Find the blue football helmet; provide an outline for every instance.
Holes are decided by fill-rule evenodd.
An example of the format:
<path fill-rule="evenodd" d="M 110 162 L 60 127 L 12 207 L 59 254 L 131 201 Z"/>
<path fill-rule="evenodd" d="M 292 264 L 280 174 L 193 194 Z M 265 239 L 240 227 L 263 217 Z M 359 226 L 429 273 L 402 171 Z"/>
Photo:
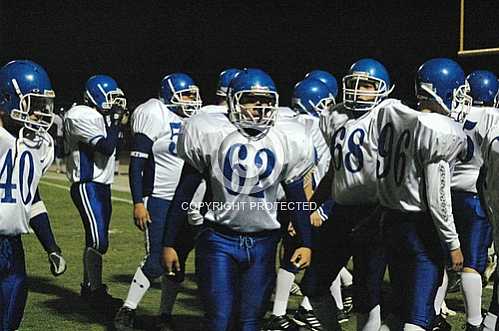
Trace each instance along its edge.
<path fill-rule="evenodd" d="M 52 85 L 46 72 L 40 65 L 28 60 L 16 60 L 8 63 L 0 69 L 0 111 L 10 115 L 13 120 L 23 123 L 26 128 L 40 134 L 48 130 L 53 122 L 53 114 L 55 94 L 52 88 Z"/>
<path fill-rule="evenodd" d="M 394 88 L 391 83 L 389 74 L 383 64 L 376 60 L 368 58 L 364 58 L 354 63 L 350 68 L 347 75 L 344 76 L 342 81 L 343 89 L 343 100 L 345 108 L 357 111 L 367 111 L 372 109 L 390 94 Z"/>
<path fill-rule="evenodd" d="M 499 87 L 498 83 L 497 78 L 492 72 L 485 70 L 476 70 L 469 74 L 466 78 L 470 88 L 470 93 L 473 100 L 473 105 L 481 105 L 490 106 L 494 104 L 494 99 L 498 92 Z"/>
<path fill-rule="evenodd" d="M 95 106 L 100 111 L 109 111 L 113 106 L 117 106 L 123 109 L 126 109 L 126 99 L 124 93 L 118 86 L 117 82 L 111 77 L 107 75 L 95 75 L 88 79 L 85 85 L 84 99 L 86 103 Z"/>
<path fill-rule="evenodd" d="M 452 60 L 447 58 L 435 58 L 427 61 L 418 69 L 415 83 L 416 95 L 419 101 L 430 100 L 436 101 L 443 109 L 449 115 L 460 121 L 464 120 L 472 104 L 472 99 L 470 95 L 470 89 L 469 85 L 466 81 L 464 72 L 459 64 Z"/>
<path fill-rule="evenodd" d="M 338 93 L 338 86 L 336 78 L 333 75 L 326 71 L 320 70 L 313 70 L 305 75 L 305 79 L 308 78 L 313 78 L 317 79 L 323 83 L 327 86 L 334 97 L 335 98 L 337 97 Z"/>
<path fill-rule="evenodd" d="M 318 79 L 312 78 L 307 78 L 295 85 L 292 100 L 292 105 L 293 109 L 301 113 L 303 113 L 318 117 L 322 111 L 327 110 L 330 106 L 335 104 L 334 97 L 328 86 Z"/>
<path fill-rule="evenodd" d="M 172 110 L 180 116 L 185 117 L 189 117 L 193 115 L 201 108 L 202 104 L 199 89 L 191 77 L 184 73 L 173 73 L 164 77 L 161 82 L 160 100 Z"/>
<path fill-rule="evenodd" d="M 244 133 L 244 129 L 255 129 L 262 133 L 266 133 L 274 124 L 278 106 L 278 95 L 276 87 L 271 77 L 266 73 L 259 69 L 253 69 L 243 69 L 232 81 L 228 89 L 227 97 L 229 112 L 229 119 Z"/>
<path fill-rule="evenodd" d="M 227 91 L 231 81 L 241 70 L 239 69 L 234 68 L 230 68 L 221 72 L 219 76 L 219 79 L 217 87 L 216 95 L 222 97 L 226 97 L 227 95 Z"/>

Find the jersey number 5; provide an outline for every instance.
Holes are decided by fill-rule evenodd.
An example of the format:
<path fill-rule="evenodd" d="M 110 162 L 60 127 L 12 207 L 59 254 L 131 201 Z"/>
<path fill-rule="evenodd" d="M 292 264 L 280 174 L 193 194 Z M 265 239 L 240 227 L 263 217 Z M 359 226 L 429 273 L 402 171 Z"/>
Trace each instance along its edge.
<path fill-rule="evenodd" d="M 28 151 L 24 151 L 19 158 L 19 178 L 18 182 L 20 186 L 21 199 L 24 204 L 28 204 L 32 199 L 32 195 L 30 189 L 32 185 L 34 177 L 34 163 L 32 154 Z M 17 189 L 17 185 L 12 182 L 14 165 L 11 148 L 7 153 L 0 171 L 0 189 L 4 189 L 4 195 L 0 200 L 3 203 L 16 203 L 16 199 L 12 196 L 12 191 Z M 28 191 L 24 193 L 24 186 L 26 161 L 28 162 L 27 187 Z"/>
<path fill-rule="evenodd" d="M 171 155 L 177 156 L 177 148 L 176 150 L 178 137 L 181 127 L 181 123 L 177 122 L 171 122 L 170 125 L 171 133 L 170 140 L 172 140 L 170 143 L 169 147 L 169 151 Z"/>

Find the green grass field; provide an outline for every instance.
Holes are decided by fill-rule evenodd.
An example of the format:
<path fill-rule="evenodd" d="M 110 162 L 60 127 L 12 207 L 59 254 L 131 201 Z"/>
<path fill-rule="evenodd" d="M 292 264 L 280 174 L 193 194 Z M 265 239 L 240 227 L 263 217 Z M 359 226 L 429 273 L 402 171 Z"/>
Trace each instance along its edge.
<path fill-rule="evenodd" d="M 43 179 L 40 185 L 41 193 L 51 217 L 52 226 L 68 264 L 68 271 L 59 278 L 52 277 L 48 266 L 46 254 L 34 235 L 28 235 L 23 237 L 26 253 L 26 259 L 29 278 L 29 295 L 21 330 L 112 330 L 111 325 L 112 316 L 106 316 L 90 309 L 79 298 L 80 285 L 82 274 L 82 252 L 84 244 L 83 226 L 69 195 L 67 181 L 54 179 Z M 113 214 L 110 233 L 110 248 L 104 259 L 104 280 L 113 296 L 122 298 L 126 296 L 130 280 L 144 254 L 143 234 L 135 228 L 131 219 L 131 204 L 125 201 L 130 199 L 129 193 L 113 191 L 113 196 L 124 201 L 113 201 Z M 179 297 L 174 311 L 178 328 L 183 331 L 198 330 L 202 312 L 197 298 L 193 272 L 193 256 L 188 260 L 187 277 L 183 290 Z M 146 295 L 138 310 L 137 330 L 153 330 L 155 316 L 159 306 L 160 294 L 159 285 L 157 282 Z M 458 315 L 449 319 L 455 329 L 461 329 L 464 322 L 464 306 L 459 294 L 448 295 L 447 303 L 450 308 L 458 311 Z M 483 308 L 488 307 L 491 293 L 491 289 L 485 289 Z M 349 322 L 343 325 L 343 330 L 355 330 L 354 317 Z M 292 310 L 297 307 L 300 297 L 293 297 L 288 309 Z"/>

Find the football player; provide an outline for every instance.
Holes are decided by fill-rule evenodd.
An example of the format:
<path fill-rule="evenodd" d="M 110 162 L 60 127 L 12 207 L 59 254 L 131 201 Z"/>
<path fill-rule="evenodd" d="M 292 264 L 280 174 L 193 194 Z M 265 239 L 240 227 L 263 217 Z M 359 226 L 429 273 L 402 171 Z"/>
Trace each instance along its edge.
<path fill-rule="evenodd" d="M 493 124 L 485 133 L 481 146 L 481 150 L 484 163 L 481 170 L 477 187 L 481 194 L 490 220 L 494 229 L 493 234 L 494 246 L 497 255 L 499 242 L 498 234 L 498 230 L 499 223 L 497 214 L 499 210 L 499 183 L 497 180 L 497 175 L 494 175 L 494 169 L 498 169 L 499 159 L 499 114 L 497 114 Z M 498 291 L 499 289 L 497 269 L 494 281 L 493 293 L 487 314 L 484 318 L 482 324 L 483 330 L 489 331 L 497 329 L 497 318 L 499 315 L 499 298 Z M 479 127 L 477 131 L 481 129 Z"/>
<path fill-rule="evenodd" d="M 334 96 L 325 84 L 314 78 L 307 78 L 295 85 L 292 102 L 293 109 L 295 113 L 294 119 L 303 124 L 311 135 L 314 145 L 316 167 L 310 177 L 312 189 L 319 182 L 329 165 L 329 153 L 326 143 L 319 130 L 319 115 L 334 103 Z M 286 315 L 286 311 L 290 293 L 295 277 L 300 270 L 291 263 L 290 259 L 299 242 L 295 242 L 294 237 L 289 234 L 290 231 L 283 231 L 283 242 L 284 252 L 277 276 L 274 303 L 271 317 L 264 327 L 263 330 L 290 330 L 294 327 L 293 323 Z M 295 323 L 302 326 L 306 326 L 312 330 L 320 330 L 320 324 L 314 314 L 311 306 L 307 297 L 305 297 L 293 318 Z M 330 205 L 321 207 L 310 216 L 313 227 L 319 227 L 327 218 Z M 283 230 L 287 230 L 289 221 L 286 213 L 279 214 Z"/>
<path fill-rule="evenodd" d="M 107 291 L 107 287 L 102 282 L 102 257 L 108 249 L 108 231 L 111 218 L 111 186 L 114 176 L 114 155 L 118 139 L 122 118 L 126 109 L 126 100 L 124 94 L 114 79 L 106 75 L 97 75 L 89 78 L 85 85 L 84 100 L 86 104 L 73 106 L 66 114 L 64 121 L 65 139 L 67 176 L 72 184 L 70 193 L 73 201 L 78 210 L 82 220 L 85 232 L 85 246 L 83 256 L 83 281 L 81 285 L 81 297 L 102 311 L 113 311 L 121 305 L 122 301 L 111 297 Z"/>
<path fill-rule="evenodd" d="M 153 98 L 142 104 L 133 112 L 131 124 L 133 136 L 130 166 L 129 170 L 130 184 L 134 205 L 133 212 L 136 226 L 145 233 L 146 256 L 143 263 L 137 268 L 124 304 L 115 316 L 115 327 L 119 330 L 128 330 L 132 328 L 135 317 L 135 309 L 150 286 L 151 282 L 165 273 L 160 261 L 163 236 L 167 212 L 174 195 L 184 161 L 177 156 L 177 143 L 178 135 L 185 120 L 197 112 L 201 106 L 201 102 L 199 90 L 192 78 L 185 73 L 174 73 L 164 77 L 161 82 L 160 99 Z M 183 231 L 181 244 L 176 247 L 181 257 L 181 271 L 174 277 L 162 276 L 162 297 L 160 309 L 162 330 L 173 330 L 171 315 L 176 296 L 184 277 L 183 271 L 188 254 L 194 245 L 193 231 L 186 223 Z"/>
<path fill-rule="evenodd" d="M 418 69 L 416 77 L 416 91 L 419 112 L 411 109 L 394 99 L 380 105 L 370 138 L 377 150 L 376 170 L 378 197 L 383 208 L 383 232 L 394 295 L 402 300 L 397 312 L 401 324 L 395 329 L 413 330 L 425 330 L 430 327 L 435 317 L 435 300 L 437 291 L 442 282 L 445 263 L 449 253 L 453 270 L 462 269 L 463 258 L 453 218 L 450 191 L 450 185 L 452 170 L 457 158 L 466 153 L 466 137 L 458 123 L 448 117 L 459 109 L 456 98 L 465 83 L 464 72 L 458 64 L 450 59 L 439 58 L 427 61 Z M 457 114 L 456 118 L 464 118 L 463 114 Z"/>
<path fill-rule="evenodd" d="M 451 183 L 454 216 L 464 258 L 464 266 L 461 275 L 461 287 L 464 299 L 467 324 L 466 330 L 478 330 L 482 321 L 481 310 L 482 284 L 482 275 L 487 265 L 488 249 L 492 241 L 492 227 L 480 202 L 476 186 L 480 168 L 483 163 L 475 132 L 477 125 L 487 108 L 493 106 L 494 98 L 498 91 L 497 77 L 491 71 L 477 70 L 468 75 L 466 79 L 469 86 L 473 104 L 469 111 L 463 125 L 463 129 L 467 136 L 468 147 L 466 156 L 456 162 Z"/>
<path fill-rule="evenodd" d="M 46 214 L 45 207 L 39 197 L 37 189 L 40 178 L 47 170 L 53 161 L 54 153 L 53 140 L 47 132 L 53 121 L 54 92 L 48 76 L 44 69 L 36 63 L 24 59 L 10 62 L 0 69 L 0 237 L 0 284 L 2 291 L 0 298 L 0 330 L 18 330 L 23 316 L 27 295 L 27 280 L 23 247 L 20 235 L 28 233 L 30 219 L 36 219 L 38 215 Z"/>
<path fill-rule="evenodd" d="M 178 142 L 178 151 L 185 161 L 179 185 L 169 211 L 163 244 L 163 263 L 169 272 L 180 272 L 180 267 L 175 246 L 183 216 L 182 204 L 190 201 L 196 187 L 204 176 L 213 199 L 217 206 L 210 209 L 214 216 L 212 221 L 205 220 L 205 229 L 199 236 L 196 251 L 196 269 L 201 297 L 205 308 L 205 329 L 211 331 L 226 331 L 234 327 L 239 330 L 250 331 L 259 331 L 275 278 L 275 253 L 280 234 L 280 225 L 276 218 L 276 196 L 278 185 L 283 183 L 293 224 L 302 241 L 290 260 L 298 268 L 308 267 L 311 256 L 311 229 L 308 209 L 299 207 L 307 203 L 302 178 L 313 166 L 313 145 L 303 126 L 297 122 L 283 119 L 276 122 L 275 117 L 278 104 L 278 95 L 274 83 L 268 74 L 258 69 L 245 69 L 232 80 L 228 92 L 229 113 L 206 114 L 202 113 L 189 120 L 184 127 Z"/>
<path fill-rule="evenodd" d="M 304 79 L 310 78 L 314 78 L 320 81 L 327 86 L 330 92 L 334 97 L 333 100 L 336 105 L 336 98 L 338 94 L 338 84 L 336 78 L 330 73 L 326 71 L 322 70 L 313 70 L 305 75 Z"/>
<path fill-rule="evenodd" d="M 376 191 L 375 164 L 375 151 L 368 138 L 380 103 L 387 98 L 393 89 L 388 72 L 382 63 L 377 60 L 367 58 L 356 61 L 350 68 L 348 73 L 343 79 L 343 102 L 321 114 L 321 130 L 329 146 L 331 157 L 331 163 L 328 172 L 319 185 L 313 199 L 319 203 L 327 197 L 332 197 L 334 204 L 331 211 L 331 217 L 320 229 L 310 273 L 316 277 L 315 283 L 307 278 L 303 280 L 305 292 L 311 293 L 311 299 L 316 313 L 327 330 L 337 328 L 331 317 L 330 307 L 334 303 L 328 298 L 326 284 L 337 278 L 340 271 L 352 255 L 354 260 L 354 304 L 359 313 L 357 330 L 377 330 L 381 324 L 380 304 L 381 300 L 381 286 L 385 269 L 384 253 L 379 234 L 379 224 L 376 209 L 378 202 Z"/>
<path fill-rule="evenodd" d="M 227 112 L 227 101 L 226 103 L 227 96 L 227 92 L 229 85 L 232 80 L 241 70 L 236 68 L 228 68 L 220 73 L 217 85 L 216 94 L 216 104 L 212 105 L 206 105 L 201 108 L 200 111 L 205 112 L 211 113 L 216 112 Z"/>

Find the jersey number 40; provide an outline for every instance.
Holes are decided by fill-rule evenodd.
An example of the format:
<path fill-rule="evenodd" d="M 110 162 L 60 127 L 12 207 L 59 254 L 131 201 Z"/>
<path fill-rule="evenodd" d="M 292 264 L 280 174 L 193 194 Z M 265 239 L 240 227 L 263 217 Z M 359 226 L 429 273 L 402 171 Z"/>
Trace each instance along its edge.
<path fill-rule="evenodd" d="M 22 202 L 27 205 L 32 199 L 32 195 L 30 190 L 34 179 L 34 163 L 32 154 L 28 151 L 23 151 L 19 159 L 19 179 L 18 177 L 19 188 L 17 184 L 13 183 L 13 171 L 15 165 L 11 149 L 9 149 L 0 170 L 0 189 L 4 190 L 3 196 L 0 200 L 1 203 L 15 203 L 17 202 L 13 194 L 13 190 L 19 189 Z M 27 192 L 24 192 L 24 184 L 27 179 Z M 25 170 L 27 164 L 28 166 L 27 176 L 26 177 Z"/>

